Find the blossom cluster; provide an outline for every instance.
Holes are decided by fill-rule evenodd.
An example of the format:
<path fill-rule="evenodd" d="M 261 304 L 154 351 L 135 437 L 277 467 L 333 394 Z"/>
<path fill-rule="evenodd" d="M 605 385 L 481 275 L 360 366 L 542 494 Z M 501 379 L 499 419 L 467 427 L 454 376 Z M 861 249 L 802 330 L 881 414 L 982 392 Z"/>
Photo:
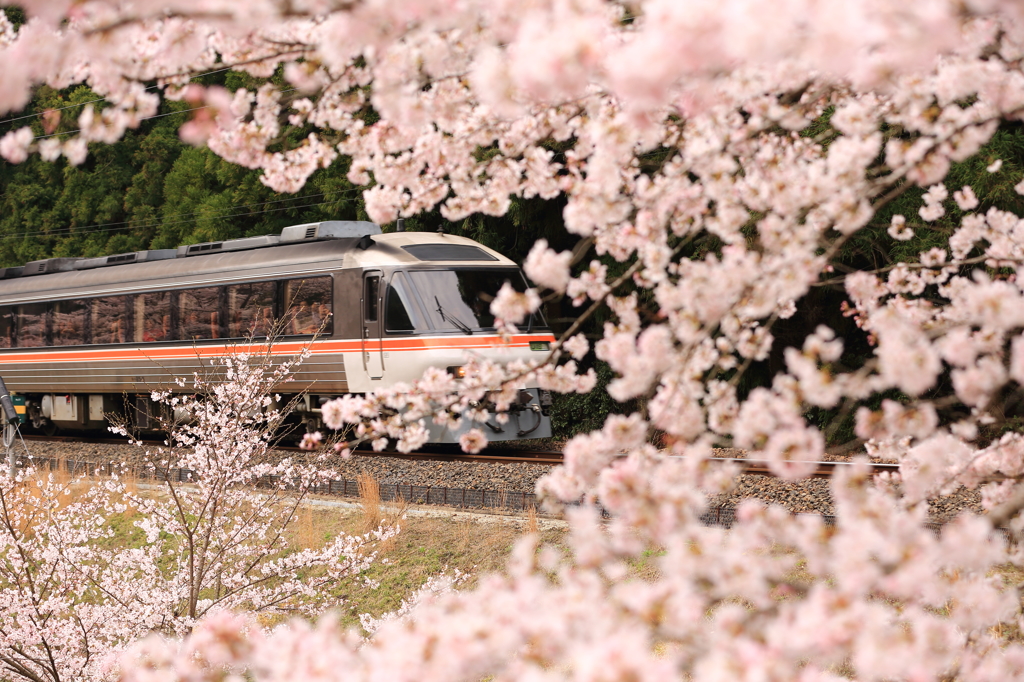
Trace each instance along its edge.
<path fill-rule="evenodd" d="M 67 477 L 28 468 L 0 476 L 0 664 L 8 675 L 34 681 L 115 679 L 120 673 L 116 657 L 128 646 L 152 632 L 182 638 L 206 617 L 233 610 L 269 615 L 318 614 L 337 601 L 331 594 L 341 579 L 363 572 L 377 561 L 375 545 L 397 534 L 397 526 L 385 526 L 361 536 L 340 533 L 320 547 L 296 548 L 287 546 L 288 534 L 307 495 L 317 483 L 334 474 L 321 464 L 302 464 L 269 456 L 269 450 L 286 409 L 274 405 L 274 392 L 302 358 L 274 364 L 265 356 L 240 353 L 223 359 L 211 376 L 195 376 L 188 382 L 189 392 L 155 391 L 155 408 L 180 417 L 167 425 L 168 446 L 140 450 L 138 458 L 112 467 L 111 478 Z M 156 479 L 155 492 L 133 483 L 134 476 Z M 126 541 L 125 526 L 135 537 Z"/>
<path fill-rule="evenodd" d="M 1012 627 L 1020 613 L 1016 588 L 1006 586 L 999 570 L 1020 557 L 982 518 L 963 517 L 937 534 L 928 529 L 923 509 L 903 509 L 890 495 L 872 486 L 864 463 L 831 482 L 840 520 L 828 529 L 820 517 L 791 518 L 785 511 L 750 501 L 740 506 L 732 529 L 704 526 L 698 519 L 708 500 L 698 486 L 713 487 L 720 472 L 692 449 L 686 458 L 660 458 L 640 449 L 600 473 L 595 490 L 611 519 L 602 523 L 600 510 L 589 504 L 569 510 L 569 552 L 528 536 L 517 542 L 506 576 L 489 575 L 472 588 L 433 592 L 412 611 L 375 626 L 375 636 L 368 641 L 338 627 L 336 618 L 323 618 L 315 627 L 301 620 L 267 633 L 244 615 L 219 615 L 202 623 L 185 642 L 153 637 L 139 643 L 121 659 L 131 682 L 158 679 L 218 680 L 230 673 L 260 682 L 343 679 L 441 682 L 456 680 L 605 680 L 746 679 L 838 681 L 842 679 L 889 680 L 1010 680 L 1024 675 L 1024 645 L 1001 643 L 995 627 Z M 659 576 L 654 580 L 624 580 L 633 564 L 652 562 Z"/>
<path fill-rule="evenodd" d="M 400 624 L 381 626 L 369 645 L 324 623 L 265 634 L 236 616 L 219 615 L 186 643 L 149 640 L 125 674 L 217 679 L 227 666 L 260 679 L 312 678 L 341 669 L 369 679 L 770 679 L 831 680 L 848 667 L 856 679 L 993 680 L 1021 677 L 1022 651 L 993 634 L 1021 616 L 1017 596 L 996 579 L 996 567 L 1022 563 L 991 526 L 1021 524 L 1024 441 L 1017 432 L 981 440 L 1015 406 L 1024 379 L 1024 220 L 949 174 L 952 165 L 970 160 L 1024 194 L 1019 165 L 990 157 L 985 146 L 1004 123 L 1015 127 L 1024 115 L 1024 9 L 1012 0 L 832 1 L 810 0 L 640 0 L 623 4 L 596 0 L 414 0 L 386 3 L 272 2 L 26 0 L 29 21 L 17 30 L 0 20 L 0 109 L 18 111 L 37 82 L 60 88 L 84 82 L 106 99 L 106 108 L 82 112 L 75 137 L 36 139 L 23 128 L 0 138 L 0 155 L 15 163 L 33 153 L 80 163 L 89 143 L 110 141 L 157 110 L 160 95 L 190 102 L 197 112 L 181 135 L 244 167 L 261 169 L 268 187 L 294 192 L 319 168 L 345 157 L 371 219 L 381 223 L 435 209 L 448 220 L 506 213 L 513 197 L 564 198 L 564 227 L 581 241 L 575 254 L 536 244 L 524 265 L 538 289 L 505 289 L 492 306 L 507 333 L 549 295 L 570 298 L 584 319 L 603 308 L 604 332 L 593 344 L 574 326 L 545 361 L 529 364 L 470 361 L 464 380 L 434 370 L 414 384 L 325 404 L 327 425 L 353 427 L 356 439 L 411 450 L 426 442 L 426 419 L 449 425 L 501 417 L 526 383 L 566 392 L 591 390 L 596 378 L 576 364 L 591 353 L 615 372 L 608 394 L 644 406 L 566 444 L 565 463 L 540 485 L 551 501 L 598 503 L 613 516 L 603 527 L 594 508 L 567 509 L 574 553 L 567 559 L 524 542 L 505 577 L 416 609 Z M 900 476 L 873 490 L 860 472 L 833 481 L 838 529 L 748 503 L 729 532 L 700 525 L 704 491 L 725 489 L 733 471 L 705 461 L 712 445 L 742 446 L 787 478 L 805 476 L 823 456 L 827 434 L 805 418 L 812 409 L 852 415 L 870 453 L 899 460 Z M 817 286 L 837 287 L 870 348 L 868 361 L 850 357 L 851 340 L 824 324 L 783 347 L 776 330 Z M 866 229 L 900 253 L 954 218 L 959 224 L 910 258 L 851 273 L 838 257 Z M 990 518 L 964 517 L 937 536 L 925 524 L 924 500 L 964 485 L 980 489 Z M 235 92 L 188 84 L 190 74 L 230 67 L 267 81 Z M 641 583 L 622 580 L 646 551 L 663 551 L 659 579 Z M 740 389 L 751 365 L 772 360 L 778 371 L 760 386 Z M 892 201 L 918 191 L 921 205 L 889 216 Z M 471 431 L 462 438 L 469 452 L 484 447 L 484 434 Z M 305 130 L 294 146 L 284 144 L 289 126 Z M 679 458 L 655 451 L 655 431 Z M 798 567 L 810 577 L 806 585 L 790 577 Z"/>

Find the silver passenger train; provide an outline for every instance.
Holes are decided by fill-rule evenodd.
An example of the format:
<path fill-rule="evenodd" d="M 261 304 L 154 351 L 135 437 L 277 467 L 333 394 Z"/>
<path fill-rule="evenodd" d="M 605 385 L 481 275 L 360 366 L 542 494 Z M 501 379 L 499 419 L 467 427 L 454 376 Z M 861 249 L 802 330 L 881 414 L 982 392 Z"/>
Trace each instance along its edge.
<path fill-rule="evenodd" d="M 297 413 L 310 429 L 320 427 L 319 405 L 333 396 L 363 392 L 417 379 L 429 366 L 458 370 L 469 353 L 502 361 L 539 358 L 555 339 L 539 317 L 506 343 L 496 334 L 488 303 L 506 279 L 519 288 L 526 283 L 514 262 L 470 239 L 439 233 L 405 232 L 383 233 L 377 224 L 366 222 L 330 221 L 286 227 L 281 234 L 92 258 L 54 258 L 0 270 L 0 373 L 11 392 L 24 398 L 28 417 L 36 428 L 92 429 L 105 427 L 106 414 L 135 413 L 137 427 L 150 428 L 150 392 L 173 387 L 171 379 L 203 371 L 204 360 L 226 354 L 249 335 L 266 336 L 275 325 L 280 335 L 270 351 L 284 358 L 310 345 L 312 355 L 295 371 L 295 394 L 305 393 Z M 521 392 L 506 424 L 465 422 L 456 433 L 430 424 L 432 442 L 455 442 L 465 430 L 478 426 L 494 441 L 550 436 L 549 394 L 534 387 Z"/>

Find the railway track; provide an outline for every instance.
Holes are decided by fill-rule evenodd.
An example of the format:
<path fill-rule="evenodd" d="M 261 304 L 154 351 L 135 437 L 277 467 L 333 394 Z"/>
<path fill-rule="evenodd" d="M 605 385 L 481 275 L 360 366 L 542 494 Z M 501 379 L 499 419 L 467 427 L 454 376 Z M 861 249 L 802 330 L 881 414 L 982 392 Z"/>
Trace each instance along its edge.
<path fill-rule="evenodd" d="M 317 487 L 313 492 L 333 497 L 360 498 L 361 477 L 368 474 L 378 481 L 380 497 L 384 502 L 400 500 L 417 504 L 504 513 L 518 513 L 537 508 L 539 502 L 532 490 L 544 468 L 562 462 L 561 453 L 549 451 L 493 448 L 474 455 L 463 454 L 452 447 L 435 447 L 429 451 L 411 454 L 365 451 L 338 467 L 338 477 Z M 740 458 L 713 458 L 718 461 L 735 463 L 747 476 L 739 486 L 747 491 L 744 495 L 782 504 L 795 513 L 831 513 L 826 481 L 783 481 L 772 478 L 767 462 Z M 116 469 L 123 455 L 114 454 L 119 448 L 104 456 L 94 448 L 79 459 L 76 450 L 77 445 L 108 444 L 125 447 L 125 439 L 68 435 L 49 437 L 34 435 L 25 439 L 39 444 L 31 455 L 37 466 L 66 468 L 69 473 L 104 476 Z M 710 510 L 706 524 L 727 526 L 732 523 L 733 503 L 723 501 Z M 813 478 L 823 479 L 852 463 L 846 462 L 818 462 Z M 173 480 L 186 482 L 193 480 L 194 473 L 186 469 L 173 469 L 165 473 Z M 892 464 L 872 464 L 875 473 L 896 471 L 898 467 Z M 538 464 L 542 466 L 512 466 L 479 467 L 469 463 L 516 464 Z M 20 446 L 15 454 L 19 462 L 28 463 Z M 145 444 L 154 446 L 163 444 L 154 439 Z M 134 473 L 150 479 L 154 473 Z M 297 453 L 298 447 L 283 448 Z"/>
<path fill-rule="evenodd" d="M 556 465 L 562 463 L 562 454 L 558 451 L 507 449 L 488 449 L 476 454 L 467 454 L 449 447 L 408 453 L 389 450 L 378 452 L 359 450 L 361 456 L 384 456 L 416 461 L 428 461 L 443 462 L 447 461 L 518 464 L 522 463 Z M 24 435 L 27 441 L 51 441 L 73 443 L 124 444 L 124 438 L 101 438 L 81 436 L 56 436 Z M 742 467 L 744 474 L 773 476 L 767 461 L 738 458 L 710 458 L 714 461 L 733 462 Z M 851 466 L 851 462 L 833 461 L 819 461 L 812 478 L 830 478 L 837 470 Z M 888 463 L 870 463 L 872 473 L 898 473 L 900 465 Z M 281 445 L 275 448 L 286 451 L 301 452 L 298 447 Z M 162 445 L 161 440 L 145 441 L 155 446 Z"/>

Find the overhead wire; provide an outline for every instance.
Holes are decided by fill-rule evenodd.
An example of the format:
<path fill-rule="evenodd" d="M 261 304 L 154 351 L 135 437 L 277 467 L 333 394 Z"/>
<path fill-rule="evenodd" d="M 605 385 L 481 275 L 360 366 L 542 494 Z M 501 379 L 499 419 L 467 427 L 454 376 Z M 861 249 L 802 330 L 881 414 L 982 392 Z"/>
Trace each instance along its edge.
<path fill-rule="evenodd" d="M 232 210 L 247 208 L 253 206 L 258 206 L 302 199 L 308 199 L 353 191 L 350 189 L 289 197 L 281 199 L 256 202 L 231 206 Z M 58 231 L 78 231 L 99 228 L 133 225 L 133 221 L 114 222 L 62 228 Z M 202 215 L 204 211 L 194 211 L 185 213 L 176 213 L 164 216 L 164 219 L 179 218 Z M 50 235 L 56 231 L 39 232 L 23 233 L 25 235 L 45 234 Z M 140 225 L 144 227 L 151 225 Z"/>
<path fill-rule="evenodd" d="M 139 119 L 139 122 L 168 116 L 196 111 L 209 108 L 209 104 L 179 111 L 168 112 L 145 117 Z M 43 139 L 56 136 L 65 135 L 82 132 L 82 129 L 76 129 L 74 130 L 66 131 L 37 136 L 33 139 Z M 283 94 L 297 90 L 297 88 L 288 88 L 290 89 L 280 90 L 278 94 Z"/>
<path fill-rule="evenodd" d="M 287 206 L 263 210 L 219 215 L 203 216 L 203 212 L 194 212 L 190 214 L 182 214 L 193 216 L 182 220 L 154 222 L 138 225 L 130 222 L 110 223 L 91 226 L 64 228 L 53 232 L 39 231 L 0 236 L 0 240 L 19 239 L 32 236 L 51 237 L 69 236 L 73 234 L 83 236 L 90 234 L 105 233 L 112 232 L 125 226 L 134 230 L 168 226 L 194 222 L 201 217 L 208 217 L 212 219 L 223 219 L 237 217 L 251 217 L 279 211 L 308 208 L 330 204 L 334 201 L 324 201 L 294 206 Z M 363 191 L 360 187 L 351 189 L 293 198 L 298 199 L 310 198 L 314 196 L 345 195 Z M 283 199 L 272 202 L 261 202 L 254 204 L 242 205 L 237 208 L 258 205 L 265 203 L 279 203 L 291 199 Z"/>
<path fill-rule="evenodd" d="M 14 122 L 22 120 L 41 117 L 48 111 L 60 111 L 99 102 L 105 101 L 106 98 L 100 97 L 100 98 L 72 104 L 63 107 L 55 108 L 49 108 L 42 112 L 20 116 L 12 119 L 0 120 L 0 125 Z M 226 67 L 224 68 L 191 76 L 191 78 L 198 78 L 219 73 L 230 70 L 234 67 Z M 161 87 L 157 85 L 149 86 L 144 90 L 151 90 Z"/>
<path fill-rule="evenodd" d="M 177 114 L 181 114 L 208 108 L 208 104 L 203 106 L 182 110 L 169 112 L 141 118 L 139 121 L 149 120 Z M 82 129 L 71 130 L 36 136 L 33 138 L 36 140 L 82 132 Z"/>

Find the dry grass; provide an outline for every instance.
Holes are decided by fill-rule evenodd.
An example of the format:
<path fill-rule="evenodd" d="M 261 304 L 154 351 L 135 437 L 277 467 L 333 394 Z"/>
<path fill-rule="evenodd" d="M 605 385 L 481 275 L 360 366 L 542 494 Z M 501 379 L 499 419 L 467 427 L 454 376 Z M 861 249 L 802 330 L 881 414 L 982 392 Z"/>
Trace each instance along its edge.
<path fill-rule="evenodd" d="M 410 516 L 402 524 L 402 532 L 390 542 L 391 547 L 383 548 L 382 555 L 388 563 L 378 563 L 369 570 L 368 577 L 381 584 L 377 589 L 370 589 L 357 580 L 346 581 L 337 592 L 338 597 L 345 599 L 342 621 L 346 625 L 357 626 L 359 613 L 367 612 L 377 616 L 397 608 L 402 600 L 424 583 L 430 576 L 457 569 L 475 576 L 503 570 L 514 543 L 523 535 L 524 528 L 510 523 L 477 521 L 469 517 L 430 518 Z M 334 516 L 339 530 L 360 528 L 364 521 L 356 516 L 348 518 Z M 546 532 L 543 538 L 553 541 L 560 541 L 560 532 Z"/>
<path fill-rule="evenodd" d="M 363 522 L 363 532 L 369 532 L 378 528 L 386 520 L 382 509 L 379 484 L 371 474 L 359 474 L 357 478 Z"/>
<path fill-rule="evenodd" d="M 538 531 L 538 520 L 536 508 L 533 506 L 529 506 L 527 510 L 527 533 L 532 534 L 536 534 Z"/>
<path fill-rule="evenodd" d="M 317 525 L 315 522 L 313 509 L 308 506 L 303 506 L 298 512 L 294 523 L 293 536 L 291 543 L 296 549 L 311 549 L 318 548 L 323 543 L 323 535 L 317 531 Z"/>
<path fill-rule="evenodd" d="M 341 533 L 361 535 L 382 525 L 398 523 L 402 530 L 397 536 L 373 548 L 387 561 L 375 563 L 365 576 L 381 585 L 373 590 L 362 577 L 354 577 L 341 582 L 324 608 L 340 608 L 344 625 L 358 627 L 358 614 L 365 612 L 378 616 L 395 609 L 431 576 L 456 569 L 475 576 L 490 572 L 501 572 L 516 541 L 525 533 L 540 533 L 544 541 L 561 543 L 561 531 L 541 531 L 536 512 L 531 510 L 518 520 L 480 517 L 464 514 L 440 517 L 405 515 L 411 506 L 405 501 L 382 501 L 380 487 L 371 476 L 359 480 L 361 497 L 358 509 L 328 508 L 306 504 L 300 506 L 287 537 L 288 551 L 321 547 Z M 116 534 L 103 544 L 113 547 L 138 547 L 147 540 L 135 525 L 137 512 L 130 508 L 126 513 L 112 517 L 110 523 Z M 90 484 L 89 478 L 77 483 L 79 477 L 58 466 L 51 470 L 39 470 L 40 479 L 52 475 L 69 493 L 58 497 L 62 505 L 82 499 Z M 38 487 L 30 483 L 21 489 L 23 496 L 39 495 Z M 136 479 L 124 478 L 128 492 L 136 492 L 140 487 Z"/>
<path fill-rule="evenodd" d="M 341 533 L 362 534 L 385 524 L 398 522 L 402 530 L 399 534 L 374 548 L 385 561 L 377 562 L 364 576 L 379 584 L 376 589 L 369 587 L 361 577 L 344 580 L 334 592 L 337 602 L 329 606 L 340 606 L 343 625 L 358 627 L 358 613 L 370 613 L 377 616 L 395 609 L 431 576 L 456 569 L 475 576 L 503 570 L 515 542 L 525 533 L 539 533 L 539 522 L 535 511 L 529 510 L 524 520 L 483 519 L 464 514 L 447 517 L 428 517 L 406 514 L 411 505 L 404 501 L 382 501 L 378 484 L 371 476 L 359 478 L 360 497 L 358 510 L 335 509 L 307 506 L 301 510 L 289 539 L 294 548 L 317 547 Z M 561 539 L 561 531 L 540 532 L 544 540 L 559 543 Z"/>

